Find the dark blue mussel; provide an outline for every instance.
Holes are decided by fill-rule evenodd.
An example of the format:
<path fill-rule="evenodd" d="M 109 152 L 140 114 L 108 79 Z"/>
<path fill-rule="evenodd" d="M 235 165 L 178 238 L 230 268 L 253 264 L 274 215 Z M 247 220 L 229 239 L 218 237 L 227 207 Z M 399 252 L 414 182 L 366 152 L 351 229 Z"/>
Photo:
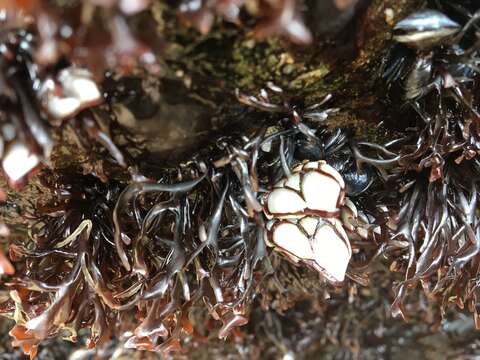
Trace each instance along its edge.
<path fill-rule="evenodd" d="M 450 37 L 455 34 L 461 29 L 460 25 L 441 12 L 435 10 L 425 9 L 414 13 L 397 23 L 393 30 L 393 37 L 395 41 L 406 44 L 408 46 L 421 49 L 428 49 L 442 44 Z"/>

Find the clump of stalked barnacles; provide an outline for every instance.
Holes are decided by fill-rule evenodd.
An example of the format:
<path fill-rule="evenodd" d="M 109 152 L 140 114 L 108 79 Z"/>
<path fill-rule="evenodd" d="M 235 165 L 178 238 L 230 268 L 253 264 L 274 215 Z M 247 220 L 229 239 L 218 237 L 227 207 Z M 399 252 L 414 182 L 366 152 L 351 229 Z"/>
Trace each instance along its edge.
<path fill-rule="evenodd" d="M 270 83 L 267 89 L 262 90 L 258 96 L 250 96 L 237 92 L 238 101 L 262 110 L 278 114 L 286 131 L 277 124 L 266 129 L 270 134 L 262 146 L 265 158 L 272 165 L 267 169 L 266 187 L 274 188 L 263 196 L 264 210 L 267 220 L 267 243 L 296 263 L 301 263 L 321 273 L 332 283 L 341 283 L 344 278 L 347 266 L 352 255 L 351 240 L 362 241 L 380 236 L 380 226 L 374 222 L 378 211 L 374 206 L 368 205 L 360 198 L 366 196 L 375 178 L 371 168 L 367 166 L 361 171 L 357 166 L 353 151 L 351 138 L 348 133 L 340 129 L 332 134 L 321 125 L 335 109 L 323 109 L 323 105 L 330 100 L 330 94 L 320 103 L 305 108 L 299 104 L 295 104 L 287 98 L 281 89 Z M 362 275 L 352 270 L 357 266 L 351 265 L 352 272 L 346 274 L 354 279 L 362 282 Z M 354 252 L 359 254 L 359 248 L 355 246 Z"/>
<path fill-rule="evenodd" d="M 390 240 L 385 247 L 385 253 L 395 254 L 404 249 L 405 261 L 397 258 L 392 265 L 394 271 L 404 270 L 405 278 L 397 287 L 392 312 L 404 316 L 403 303 L 409 289 L 421 285 L 428 297 L 439 302 L 443 313 L 452 302 L 462 309 L 466 306 L 474 315 L 476 326 L 480 329 L 480 318 L 477 308 L 480 239 L 478 211 L 479 146 L 478 79 L 479 75 L 478 62 L 479 51 L 476 24 L 480 13 L 478 7 L 465 1 L 464 6 L 441 1 L 436 9 L 419 10 L 397 23 L 393 30 L 394 45 L 384 66 L 384 76 L 390 89 L 391 102 L 402 99 L 404 117 L 400 123 L 405 127 L 396 129 L 401 136 L 382 145 L 358 142 L 353 149 L 359 164 L 370 164 L 378 169 L 388 187 L 397 189 L 401 201 L 392 200 L 392 193 L 386 194 L 384 200 L 389 212 L 387 225 Z M 366 156 L 369 151 L 377 156 Z"/>

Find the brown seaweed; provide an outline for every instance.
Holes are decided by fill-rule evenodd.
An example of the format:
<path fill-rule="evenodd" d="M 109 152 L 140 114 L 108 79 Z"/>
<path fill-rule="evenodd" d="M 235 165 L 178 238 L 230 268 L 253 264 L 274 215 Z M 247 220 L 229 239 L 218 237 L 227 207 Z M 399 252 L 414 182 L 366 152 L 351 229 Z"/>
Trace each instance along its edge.
<path fill-rule="evenodd" d="M 215 16 L 220 16 L 226 21 L 240 25 L 242 8 L 246 7 L 254 17 L 258 18 L 258 24 L 254 27 L 253 32 L 256 38 L 263 40 L 275 35 L 284 36 L 294 43 L 303 44 L 308 44 L 312 42 L 312 36 L 309 30 L 304 24 L 297 7 L 297 1 L 293 0 L 276 0 L 272 1 L 260 0 L 256 0 L 247 6 L 247 1 L 243 0 L 217 0 L 211 1 L 203 0 L 199 1 L 193 0 L 183 0 L 179 7 L 179 14 L 181 19 L 188 24 L 195 26 L 202 34 L 208 33 L 211 29 L 215 20 Z"/>

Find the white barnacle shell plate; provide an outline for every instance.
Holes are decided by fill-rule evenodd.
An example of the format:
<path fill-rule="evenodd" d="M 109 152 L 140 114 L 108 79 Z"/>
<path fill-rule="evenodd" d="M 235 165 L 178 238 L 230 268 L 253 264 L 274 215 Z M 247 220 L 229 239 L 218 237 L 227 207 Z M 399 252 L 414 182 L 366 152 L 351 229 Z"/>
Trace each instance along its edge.
<path fill-rule="evenodd" d="M 305 162 L 294 168 L 291 175 L 281 180 L 275 185 L 273 189 L 264 199 L 264 212 L 268 218 L 298 218 L 307 215 L 316 215 L 324 217 L 333 217 L 338 216 L 339 208 L 343 201 L 345 189 L 345 184 L 341 175 L 332 167 L 324 161 L 317 161 L 315 162 Z"/>
<path fill-rule="evenodd" d="M 305 201 L 299 193 L 289 188 L 277 188 L 272 191 L 269 195 L 267 199 L 267 204 L 268 212 L 272 214 L 277 214 L 281 215 L 286 214 L 294 214 L 303 213 L 307 205 Z"/>
<path fill-rule="evenodd" d="M 40 160 L 37 155 L 31 153 L 27 146 L 23 142 L 15 141 L 9 145 L 4 156 L 2 161 L 2 165 L 4 172 L 8 178 L 10 182 L 16 182 L 20 180 L 39 164 Z"/>
<path fill-rule="evenodd" d="M 317 271 L 333 284 L 337 284 L 343 282 L 348 264 L 352 254 L 350 243 L 341 223 L 338 219 L 325 219 L 315 216 L 307 216 L 300 219 L 281 220 L 275 223 L 270 227 L 269 236 L 269 243 L 296 263 L 303 263 Z"/>

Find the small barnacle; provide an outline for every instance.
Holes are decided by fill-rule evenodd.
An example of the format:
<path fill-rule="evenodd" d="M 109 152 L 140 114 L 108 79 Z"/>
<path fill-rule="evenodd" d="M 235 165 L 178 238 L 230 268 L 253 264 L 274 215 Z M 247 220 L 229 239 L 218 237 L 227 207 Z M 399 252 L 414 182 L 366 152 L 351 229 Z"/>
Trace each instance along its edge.
<path fill-rule="evenodd" d="M 372 233 L 381 234 L 381 228 L 375 223 L 375 219 L 370 215 L 361 210 L 357 209 L 357 207 L 351 199 L 345 198 L 344 204 L 341 208 L 340 218 L 342 222 L 343 226 L 350 238 L 354 237 L 358 237 L 362 239 L 368 239 Z"/>
<path fill-rule="evenodd" d="M 43 81 L 39 92 L 39 96 L 49 114 L 59 119 L 73 116 L 85 108 L 96 105 L 102 102 L 102 95 L 96 83 L 94 82 L 92 74 L 87 70 L 71 66 L 60 71 L 54 80 L 50 78 Z"/>

